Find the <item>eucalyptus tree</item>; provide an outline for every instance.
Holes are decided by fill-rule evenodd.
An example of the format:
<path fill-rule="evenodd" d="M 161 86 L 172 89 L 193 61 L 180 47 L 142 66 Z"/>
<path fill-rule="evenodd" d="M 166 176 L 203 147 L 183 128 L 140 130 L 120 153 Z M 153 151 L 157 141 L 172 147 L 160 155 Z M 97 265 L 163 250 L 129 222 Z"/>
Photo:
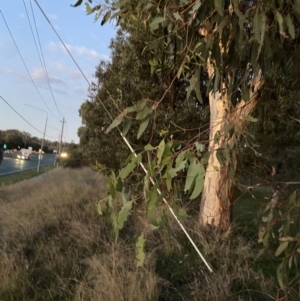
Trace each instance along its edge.
<path fill-rule="evenodd" d="M 175 93 L 180 82 L 184 81 L 187 85 L 183 92 L 187 92 L 188 99 L 193 91 L 197 97 L 199 102 L 203 102 L 203 95 L 208 95 L 210 119 L 208 148 L 210 156 L 206 165 L 206 171 L 201 198 L 199 221 L 204 225 L 211 225 L 225 229 L 230 225 L 234 178 L 237 164 L 238 146 L 249 123 L 256 121 L 251 115 L 259 103 L 267 78 L 276 73 L 283 74 L 282 70 L 287 69 L 287 76 L 299 61 L 299 36 L 300 0 L 289 1 L 251 0 L 207 0 L 203 1 L 177 0 L 150 1 L 146 0 L 122 0 L 106 1 L 104 5 L 93 5 L 93 1 L 89 0 L 87 4 L 87 12 L 96 14 L 96 19 L 103 15 L 102 24 L 113 19 L 125 28 L 130 28 L 131 33 L 142 30 L 149 30 L 155 34 L 155 38 L 147 41 L 147 49 L 151 50 L 152 57 L 150 61 L 151 69 L 165 79 L 167 93 Z M 185 169 L 196 166 L 200 170 L 194 173 L 194 184 L 202 184 L 199 173 L 204 167 L 198 159 L 188 157 L 185 162 Z M 164 102 L 157 100 L 157 105 L 151 107 L 154 111 Z M 295 64 L 286 64 L 291 59 Z M 80 0 L 75 5 L 79 5 L 84 1 Z"/>

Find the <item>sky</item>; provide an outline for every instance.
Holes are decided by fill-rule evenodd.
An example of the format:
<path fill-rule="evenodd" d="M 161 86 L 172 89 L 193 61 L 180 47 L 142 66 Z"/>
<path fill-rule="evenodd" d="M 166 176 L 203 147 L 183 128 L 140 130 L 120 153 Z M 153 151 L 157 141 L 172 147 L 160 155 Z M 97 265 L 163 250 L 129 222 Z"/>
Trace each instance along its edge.
<path fill-rule="evenodd" d="M 28 132 L 33 136 L 42 138 L 47 117 L 46 139 L 57 141 L 64 117 L 66 121 L 63 136 L 63 141 L 79 143 L 77 132 L 82 123 L 78 111 L 82 103 L 87 100 L 88 90 L 88 84 L 39 9 L 34 0 L 0 0 L 0 54 L 0 130 L 15 129 Z M 107 23 L 103 26 L 100 25 L 101 20 L 95 21 L 92 15 L 86 16 L 84 5 L 75 8 L 70 5 L 75 4 L 76 0 L 36 0 L 43 10 L 89 81 L 94 81 L 93 75 L 100 60 L 109 60 L 110 56 L 109 43 L 115 35 L 116 29 L 112 24 Z M 20 115 L 32 125 L 27 124 L 9 105 L 13 107 Z M 3 15 L 10 29 L 13 39 L 6 26 Z M 48 80 L 43 67 L 43 57 L 45 63 Z M 29 17 L 30 23 L 27 16 L 24 4 L 25 3 Z M 13 40 L 17 45 L 21 56 L 19 54 Z M 35 41 L 31 30 L 30 22 L 32 27 Z M 41 45 L 42 52 L 40 51 L 39 44 Z M 30 3 L 32 4 L 33 14 Z M 36 32 L 37 27 L 38 37 Z"/>

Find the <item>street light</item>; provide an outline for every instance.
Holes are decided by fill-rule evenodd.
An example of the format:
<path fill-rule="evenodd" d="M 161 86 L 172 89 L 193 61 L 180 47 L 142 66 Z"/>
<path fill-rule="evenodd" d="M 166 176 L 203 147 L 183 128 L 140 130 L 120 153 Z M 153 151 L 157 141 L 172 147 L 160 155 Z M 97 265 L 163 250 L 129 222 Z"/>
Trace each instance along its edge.
<path fill-rule="evenodd" d="M 45 125 L 42 141 L 41 146 L 41 153 L 43 152 L 43 147 L 46 131 L 48 118 L 48 114 L 47 111 L 41 109 L 33 106 L 32 105 L 24 104 L 27 106 L 31 107 L 40 111 L 42 111 L 46 113 L 47 115 Z M 39 172 L 41 158 L 41 154 L 40 153 L 39 155 L 38 165 L 37 168 L 37 172 Z"/>

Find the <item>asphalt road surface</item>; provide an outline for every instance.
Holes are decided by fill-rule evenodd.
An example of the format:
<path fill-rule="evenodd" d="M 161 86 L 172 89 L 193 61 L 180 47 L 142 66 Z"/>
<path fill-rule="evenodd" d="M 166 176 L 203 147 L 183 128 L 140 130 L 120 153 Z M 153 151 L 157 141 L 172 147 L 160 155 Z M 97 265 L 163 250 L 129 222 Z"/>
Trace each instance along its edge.
<path fill-rule="evenodd" d="M 15 158 L 15 154 L 4 154 L 4 158 L 1 165 L 0 166 L 0 176 L 2 176 L 12 174 L 21 171 L 29 170 L 32 169 L 37 168 L 38 162 L 38 155 L 34 154 L 32 154 L 30 160 L 24 160 Z M 40 166 L 44 166 L 52 164 L 54 164 L 55 156 L 55 154 L 47 154 L 42 156 L 42 158 L 40 162 Z"/>

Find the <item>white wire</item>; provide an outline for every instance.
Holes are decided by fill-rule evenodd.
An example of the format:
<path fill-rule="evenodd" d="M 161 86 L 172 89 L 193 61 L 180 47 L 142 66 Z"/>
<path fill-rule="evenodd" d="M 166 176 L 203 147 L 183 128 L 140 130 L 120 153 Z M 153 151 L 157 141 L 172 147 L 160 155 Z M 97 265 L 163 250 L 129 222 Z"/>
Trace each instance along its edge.
<path fill-rule="evenodd" d="M 214 272 L 213 271 L 209 264 L 204 257 L 198 248 L 193 240 L 190 236 L 185 228 L 179 220 L 171 207 L 165 197 L 163 197 L 163 202 L 167 205 L 169 210 L 179 225 L 190 242 L 210 272 Z M 34 0 L 37 5 L 48 22 L 56 34 L 66 50 L 85 79 L 91 88 L 91 84 L 76 61 L 73 57 L 69 50 L 51 23 L 49 19 L 38 3 L 37 0 Z M 127 138 L 122 134 L 122 133 L 118 126 L 117 128 L 121 136 L 133 155 L 137 158 L 137 155 L 131 145 Z M 113 122 L 114 119 L 107 109 L 102 101 L 98 96 L 97 98 L 108 115 Z M 149 173 L 142 162 L 138 163 L 142 168 L 147 175 Z M 155 181 L 152 177 L 148 177 L 153 185 L 155 185 Z M 161 193 L 160 189 L 157 189 L 158 194 L 161 195 Z"/>

